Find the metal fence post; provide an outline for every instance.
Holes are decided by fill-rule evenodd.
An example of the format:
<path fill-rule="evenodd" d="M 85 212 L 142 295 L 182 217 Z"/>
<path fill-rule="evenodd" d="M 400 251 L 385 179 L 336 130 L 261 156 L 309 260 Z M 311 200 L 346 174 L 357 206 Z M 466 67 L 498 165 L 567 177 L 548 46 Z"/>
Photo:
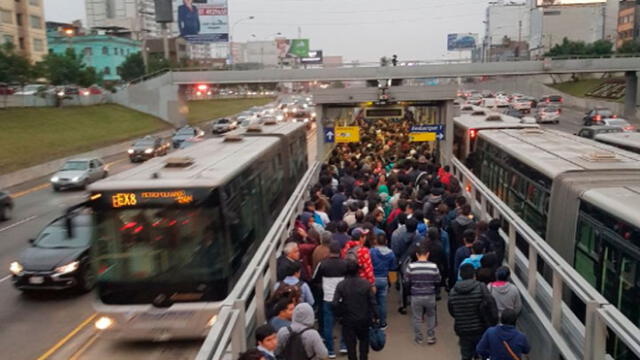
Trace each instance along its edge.
<path fill-rule="evenodd" d="M 484 220 L 489 220 L 490 218 L 487 209 L 487 201 L 486 197 L 482 194 L 481 195 L 481 199 L 480 203 L 481 211 L 481 219 Z M 478 192 L 477 188 L 475 191 Z"/>
<path fill-rule="evenodd" d="M 606 337 L 607 333 L 605 325 L 599 317 L 598 311 L 601 305 L 595 300 L 591 300 L 586 303 L 585 328 L 585 338 L 583 356 L 585 360 L 599 360 L 605 358 L 606 350 Z"/>
<path fill-rule="evenodd" d="M 256 321 L 258 324 L 262 324 L 266 322 L 265 303 L 265 293 L 264 274 L 261 272 L 256 280 L 255 289 L 255 297 L 256 311 Z"/>
<path fill-rule="evenodd" d="M 238 310 L 238 318 L 235 324 L 234 324 L 232 340 L 231 343 L 233 359 L 236 359 L 240 353 L 246 351 L 247 347 L 246 320 L 245 300 L 235 300 L 233 306 L 234 309 Z"/>
<path fill-rule="evenodd" d="M 530 245 L 529 246 L 529 254 L 528 273 L 528 277 L 527 288 L 530 295 L 535 298 L 536 289 L 537 283 L 537 250 Z"/>
<path fill-rule="evenodd" d="M 563 285 L 562 277 L 556 269 L 553 273 L 553 277 L 552 292 L 553 290 L 552 304 L 551 319 L 553 327 L 560 332 L 561 325 L 562 315 L 562 299 Z"/>
<path fill-rule="evenodd" d="M 513 223 L 509 223 L 509 228 L 508 251 L 508 264 L 512 272 L 515 273 L 515 260 L 516 252 L 516 231 L 515 226 Z"/>

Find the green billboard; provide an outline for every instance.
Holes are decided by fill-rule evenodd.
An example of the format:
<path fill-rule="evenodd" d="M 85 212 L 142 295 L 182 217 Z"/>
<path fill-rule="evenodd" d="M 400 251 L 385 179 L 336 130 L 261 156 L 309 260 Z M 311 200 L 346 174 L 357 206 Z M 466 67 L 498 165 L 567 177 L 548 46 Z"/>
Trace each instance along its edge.
<path fill-rule="evenodd" d="M 309 53 L 309 39 L 290 39 L 290 45 L 289 50 L 287 55 L 290 57 L 298 57 L 300 58 L 307 57 Z"/>

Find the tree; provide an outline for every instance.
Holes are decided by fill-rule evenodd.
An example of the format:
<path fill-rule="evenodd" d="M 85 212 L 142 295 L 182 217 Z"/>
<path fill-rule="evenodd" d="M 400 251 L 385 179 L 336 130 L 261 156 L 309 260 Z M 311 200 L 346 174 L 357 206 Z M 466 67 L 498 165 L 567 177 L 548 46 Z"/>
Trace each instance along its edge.
<path fill-rule="evenodd" d="M 613 44 L 611 41 L 607 40 L 598 40 L 588 46 L 587 47 L 587 54 L 598 55 L 611 55 L 613 52 Z"/>
<path fill-rule="evenodd" d="M 143 57 L 141 52 L 137 52 L 129 55 L 125 60 L 118 68 L 118 73 L 122 80 L 127 81 L 131 81 L 135 79 L 139 78 L 145 75 L 145 70 Z"/>
<path fill-rule="evenodd" d="M 17 83 L 23 85 L 31 80 L 35 77 L 34 69 L 28 58 L 19 54 L 15 50 L 15 45 L 11 43 L 6 43 L 0 46 L 0 81 L 8 84 Z"/>
<path fill-rule="evenodd" d="M 43 60 L 37 64 L 38 70 L 53 84 L 58 85 L 77 84 L 83 86 L 89 86 L 93 84 L 101 82 L 101 75 L 92 67 L 87 67 L 83 61 L 83 57 L 79 55 L 72 49 L 68 47 L 64 54 L 49 53 Z"/>
<path fill-rule="evenodd" d="M 598 40 L 592 43 L 588 44 L 582 41 L 572 41 L 565 37 L 561 44 L 556 44 L 550 51 L 545 54 L 545 56 L 570 56 L 593 55 L 598 55 L 603 56 L 612 54 L 613 43 L 608 40 Z"/>
<path fill-rule="evenodd" d="M 640 43 L 639 43 L 635 41 L 631 40 L 625 42 L 617 49 L 617 53 L 626 54 L 635 54 L 640 53 Z"/>

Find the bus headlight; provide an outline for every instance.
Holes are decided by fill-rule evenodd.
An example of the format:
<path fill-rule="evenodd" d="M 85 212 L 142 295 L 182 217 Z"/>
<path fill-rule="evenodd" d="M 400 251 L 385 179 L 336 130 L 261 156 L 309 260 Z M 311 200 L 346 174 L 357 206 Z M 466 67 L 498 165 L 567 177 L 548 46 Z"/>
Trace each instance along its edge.
<path fill-rule="evenodd" d="M 209 320 L 207 324 L 207 327 L 212 327 L 215 323 L 217 319 L 217 315 L 213 315 Z"/>
<path fill-rule="evenodd" d="M 112 319 L 106 316 L 101 316 L 94 324 L 95 328 L 99 330 L 105 330 L 113 326 L 114 322 Z"/>

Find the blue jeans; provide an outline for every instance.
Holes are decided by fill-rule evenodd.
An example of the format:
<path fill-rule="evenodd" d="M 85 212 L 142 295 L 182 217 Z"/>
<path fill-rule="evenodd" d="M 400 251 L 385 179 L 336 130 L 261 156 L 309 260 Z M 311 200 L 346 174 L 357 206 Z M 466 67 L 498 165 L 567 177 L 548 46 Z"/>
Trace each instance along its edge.
<path fill-rule="evenodd" d="M 381 324 L 386 324 L 387 314 L 387 307 L 388 285 L 388 277 L 375 277 L 376 295 L 376 300 L 378 304 L 378 311 L 380 319 Z"/>
<path fill-rule="evenodd" d="M 326 346 L 329 353 L 334 353 L 334 346 L 333 329 L 335 324 L 335 320 L 331 305 L 331 302 L 322 301 L 322 316 L 323 326 L 322 333 L 324 340 Z M 340 340 L 341 348 L 346 348 L 343 335 Z"/>

